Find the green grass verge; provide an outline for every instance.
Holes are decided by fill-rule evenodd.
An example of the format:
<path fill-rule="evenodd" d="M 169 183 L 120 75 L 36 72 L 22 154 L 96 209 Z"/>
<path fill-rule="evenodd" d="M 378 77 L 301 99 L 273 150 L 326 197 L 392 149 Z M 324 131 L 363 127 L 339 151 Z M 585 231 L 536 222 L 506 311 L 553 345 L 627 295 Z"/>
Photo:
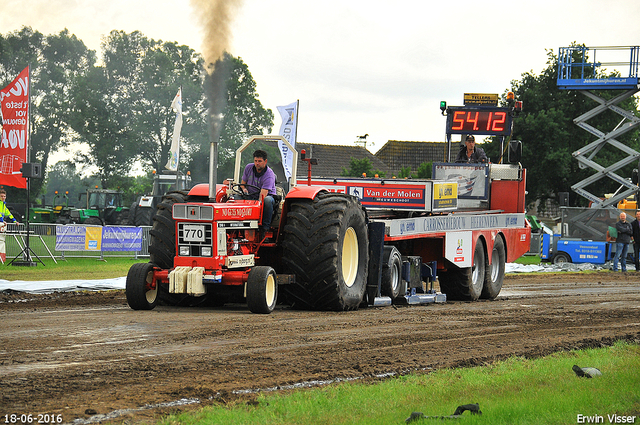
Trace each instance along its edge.
<path fill-rule="evenodd" d="M 515 263 L 527 265 L 532 264 L 536 265 L 540 264 L 541 260 L 540 256 L 538 255 L 525 255 L 527 256 L 522 256 L 514 261 Z"/>
<path fill-rule="evenodd" d="M 429 374 L 414 374 L 389 380 L 376 384 L 342 384 L 316 389 L 298 391 L 290 394 L 260 394 L 257 405 L 240 402 L 233 405 L 206 407 L 198 411 L 167 417 L 158 423 L 165 425 L 185 424 L 403 424 L 412 412 L 421 412 L 427 416 L 440 416 L 451 415 L 459 404 L 479 403 L 483 415 L 475 415 L 465 412 L 455 424 L 578 424 L 578 415 L 602 417 L 604 423 L 610 423 L 607 415 L 636 416 L 635 423 L 640 423 L 640 356 L 640 346 L 620 342 L 611 347 L 558 353 L 541 359 L 514 358 L 483 367 L 440 370 Z M 604 375 L 593 379 L 578 378 L 571 369 L 574 364 L 599 368 Z M 439 419 L 422 419 L 411 423 L 419 424 L 446 423 Z"/>
<path fill-rule="evenodd" d="M 148 259 L 139 259 L 120 257 L 105 257 L 104 261 L 96 257 L 94 258 L 68 258 L 64 260 L 57 259 L 57 264 L 50 258 L 41 258 L 44 265 L 36 260 L 37 266 L 33 267 L 28 267 L 7 265 L 11 259 L 9 257 L 6 265 L 0 265 L 0 278 L 6 280 L 17 280 L 32 281 L 55 280 L 94 279 L 105 279 L 126 276 L 129 269 L 133 263 L 140 262 L 148 262 Z"/>

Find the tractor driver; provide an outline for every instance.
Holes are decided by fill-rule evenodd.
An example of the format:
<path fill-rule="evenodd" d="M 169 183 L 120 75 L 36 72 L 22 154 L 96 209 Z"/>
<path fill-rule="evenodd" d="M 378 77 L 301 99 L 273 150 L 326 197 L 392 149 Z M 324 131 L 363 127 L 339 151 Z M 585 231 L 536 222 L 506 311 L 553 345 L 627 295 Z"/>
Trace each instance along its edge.
<path fill-rule="evenodd" d="M 251 186 L 243 186 L 244 195 L 242 199 L 261 200 L 263 204 L 263 214 L 261 231 L 264 232 L 270 229 L 275 203 L 276 188 L 275 187 L 276 177 L 274 172 L 271 168 L 267 166 L 267 152 L 260 150 L 256 150 L 253 155 L 254 161 L 245 167 L 241 180 L 241 184 Z M 260 187 L 260 192 L 255 189 Z"/>

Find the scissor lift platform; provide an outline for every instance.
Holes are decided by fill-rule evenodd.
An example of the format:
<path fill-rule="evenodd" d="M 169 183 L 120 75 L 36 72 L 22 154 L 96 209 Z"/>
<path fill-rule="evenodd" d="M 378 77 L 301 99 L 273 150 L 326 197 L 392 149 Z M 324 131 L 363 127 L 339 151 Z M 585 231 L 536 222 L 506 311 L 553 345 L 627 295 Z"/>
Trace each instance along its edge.
<path fill-rule="evenodd" d="M 632 130 L 640 125 L 640 118 L 636 117 L 633 111 L 627 111 L 617 105 L 640 91 L 639 67 L 640 55 L 640 46 L 596 47 L 573 46 L 559 49 L 557 85 L 559 89 L 567 89 L 576 90 L 598 103 L 598 106 L 574 119 L 574 123 L 598 138 L 572 154 L 578 160 L 580 168 L 592 168 L 596 173 L 572 186 L 572 190 L 590 201 L 595 208 L 615 207 L 618 202 L 638 192 L 639 188 L 628 179 L 618 175 L 616 171 L 627 165 L 638 161 L 640 153 L 617 140 L 619 136 Z M 589 192 L 584 188 L 605 177 L 612 179 L 625 188 L 609 199 L 602 200 L 599 196 Z M 588 120 L 606 111 L 611 110 L 623 118 L 613 131 L 606 133 L 588 124 Z M 605 167 L 594 161 L 595 155 L 608 144 L 624 152 L 626 157 L 611 165 Z M 621 90 L 620 94 L 608 100 L 589 90 Z M 608 67 L 618 72 L 619 76 L 607 76 L 597 71 L 603 67 Z M 628 76 L 623 76 L 623 69 L 628 68 Z"/>

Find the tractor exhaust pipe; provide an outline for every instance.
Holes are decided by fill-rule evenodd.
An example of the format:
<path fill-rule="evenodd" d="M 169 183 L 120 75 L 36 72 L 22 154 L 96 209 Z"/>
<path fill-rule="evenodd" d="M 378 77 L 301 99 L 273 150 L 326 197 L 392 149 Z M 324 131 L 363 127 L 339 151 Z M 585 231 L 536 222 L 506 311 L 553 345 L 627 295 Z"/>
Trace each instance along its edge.
<path fill-rule="evenodd" d="M 217 170 L 217 162 L 218 148 L 218 144 L 215 138 L 213 138 L 210 145 L 209 178 L 209 202 L 215 202 L 216 194 Z"/>

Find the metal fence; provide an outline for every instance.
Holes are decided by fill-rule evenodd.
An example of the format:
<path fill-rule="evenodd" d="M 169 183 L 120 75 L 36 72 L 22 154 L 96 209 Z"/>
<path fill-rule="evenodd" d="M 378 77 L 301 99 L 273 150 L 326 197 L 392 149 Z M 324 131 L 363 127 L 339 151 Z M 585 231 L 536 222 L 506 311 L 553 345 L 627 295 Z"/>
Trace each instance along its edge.
<path fill-rule="evenodd" d="M 149 236 L 150 226 L 141 226 L 142 230 L 142 249 L 139 251 L 58 251 L 55 249 L 56 245 L 56 231 L 60 224 L 30 224 L 29 229 L 30 236 L 29 241 L 29 248 L 35 255 L 42 259 L 50 258 L 57 259 L 86 257 L 90 258 L 125 257 L 143 258 L 149 256 L 148 248 L 149 244 Z M 6 257 L 8 261 L 20 255 L 25 249 L 27 237 L 26 225 L 8 224 L 5 235 Z"/>

